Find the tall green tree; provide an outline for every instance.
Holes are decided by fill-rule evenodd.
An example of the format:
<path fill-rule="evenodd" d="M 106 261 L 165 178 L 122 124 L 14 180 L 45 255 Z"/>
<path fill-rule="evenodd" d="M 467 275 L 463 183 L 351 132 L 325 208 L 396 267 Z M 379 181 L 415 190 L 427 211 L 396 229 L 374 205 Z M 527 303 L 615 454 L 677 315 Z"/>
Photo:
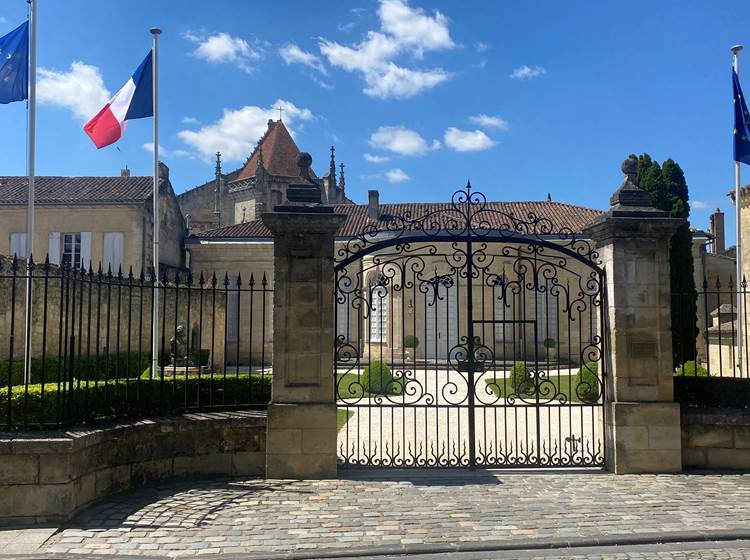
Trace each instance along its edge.
<path fill-rule="evenodd" d="M 686 221 L 673 235 L 670 246 L 670 263 L 671 267 L 670 280 L 672 296 L 671 310 L 673 357 L 674 368 L 689 360 L 694 360 L 696 356 L 697 316 L 697 294 L 693 275 L 692 234 Z M 638 156 L 637 179 L 640 187 L 647 191 L 651 197 L 652 204 L 658 209 L 668 212 L 671 217 L 688 219 L 690 211 L 689 193 L 683 170 L 673 159 L 668 159 L 661 165 L 645 153 Z"/>

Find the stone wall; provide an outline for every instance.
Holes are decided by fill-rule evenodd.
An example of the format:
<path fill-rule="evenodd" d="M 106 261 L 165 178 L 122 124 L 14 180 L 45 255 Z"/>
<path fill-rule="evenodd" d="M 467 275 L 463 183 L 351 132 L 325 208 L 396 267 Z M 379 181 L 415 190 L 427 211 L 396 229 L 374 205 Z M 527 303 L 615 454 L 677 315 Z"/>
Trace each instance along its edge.
<path fill-rule="evenodd" d="M 87 431 L 28 434 L 0 435 L 0 525 L 47 523 L 64 523 L 79 511 L 107 495 L 170 478 L 214 475 L 263 477 L 265 470 L 266 412 L 246 411 L 226 413 L 186 414 L 181 416 L 119 424 Z"/>
<path fill-rule="evenodd" d="M 734 409 L 691 409 L 683 408 L 681 414 L 683 468 L 724 469 L 750 471 L 750 410 Z"/>

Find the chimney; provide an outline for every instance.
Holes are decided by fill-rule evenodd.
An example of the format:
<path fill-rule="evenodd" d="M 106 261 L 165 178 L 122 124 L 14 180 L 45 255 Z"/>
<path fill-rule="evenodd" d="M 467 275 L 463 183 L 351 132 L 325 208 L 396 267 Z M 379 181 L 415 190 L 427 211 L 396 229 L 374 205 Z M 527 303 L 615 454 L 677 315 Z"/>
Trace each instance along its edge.
<path fill-rule="evenodd" d="M 373 220 L 378 220 L 380 216 L 379 199 L 379 190 L 368 190 L 368 202 L 367 213 L 368 219 Z"/>
<path fill-rule="evenodd" d="M 712 253 L 718 255 L 722 255 L 726 253 L 725 242 L 725 227 L 724 214 L 718 207 L 715 212 L 710 215 L 710 232 L 713 236 Z"/>
<path fill-rule="evenodd" d="M 126 165 L 125 168 L 121 170 L 121 177 L 128 178 L 131 176 L 129 168 Z"/>

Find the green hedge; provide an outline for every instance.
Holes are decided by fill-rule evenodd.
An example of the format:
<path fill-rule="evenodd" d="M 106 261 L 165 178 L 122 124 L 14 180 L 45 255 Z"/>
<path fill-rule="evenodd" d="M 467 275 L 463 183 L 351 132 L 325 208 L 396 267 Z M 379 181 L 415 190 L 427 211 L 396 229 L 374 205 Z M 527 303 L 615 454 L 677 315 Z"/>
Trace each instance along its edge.
<path fill-rule="evenodd" d="M 75 356 L 73 362 L 73 378 L 84 380 L 99 380 L 121 378 L 135 378 L 141 375 L 144 369 L 149 366 L 150 356 L 149 352 L 120 352 L 122 353 L 94 356 Z M 31 369 L 32 376 L 31 383 L 36 384 L 43 382 L 57 382 L 59 377 L 64 382 L 70 373 L 66 371 L 69 366 L 64 357 L 51 356 L 44 359 L 38 358 L 32 358 Z M 24 365 L 22 360 L 18 360 L 11 363 L 11 385 L 24 385 Z M 0 363 L 0 387 L 7 387 L 9 365 L 7 361 Z"/>
<path fill-rule="evenodd" d="M 707 369 L 701 365 L 696 363 L 696 362 L 692 360 L 686 362 L 675 369 L 674 375 L 677 376 L 685 375 L 686 376 L 691 376 L 708 377 L 709 373 Z"/>
<path fill-rule="evenodd" d="M 200 376 L 175 378 L 165 377 L 163 383 L 158 379 L 138 379 L 102 382 L 75 382 L 72 393 L 66 389 L 68 385 L 53 383 L 40 384 L 28 385 L 28 394 L 25 386 L 16 386 L 11 389 L 11 429 L 32 428 L 57 424 L 82 424 L 121 417 L 150 417 L 155 415 L 178 413 L 189 409 L 254 405 L 266 405 L 271 399 L 271 376 L 240 374 L 214 377 Z M 0 392 L 0 429 L 7 429 L 7 411 L 8 395 L 7 388 Z"/>
<path fill-rule="evenodd" d="M 746 409 L 750 407 L 750 379 L 744 378 L 730 378 L 691 376 L 674 376 L 675 401 L 685 405 L 699 407 L 734 408 Z"/>

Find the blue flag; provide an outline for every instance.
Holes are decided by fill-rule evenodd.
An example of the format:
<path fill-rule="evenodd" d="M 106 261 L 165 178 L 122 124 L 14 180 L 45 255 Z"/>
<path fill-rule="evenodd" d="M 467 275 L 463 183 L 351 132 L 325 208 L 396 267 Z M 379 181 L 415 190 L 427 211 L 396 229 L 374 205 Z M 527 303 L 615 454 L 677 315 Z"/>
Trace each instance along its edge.
<path fill-rule="evenodd" d="M 750 165 L 750 116 L 739 82 L 737 73 L 732 69 L 733 89 L 734 121 L 734 161 L 745 163 Z"/>
<path fill-rule="evenodd" d="M 28 99 L 28 67 L 29 45 L 29 30 L 28 21 L 21 25 L 6 35 L 0 38 L 0 104 L 6 104 L 17 101 Z"/>

